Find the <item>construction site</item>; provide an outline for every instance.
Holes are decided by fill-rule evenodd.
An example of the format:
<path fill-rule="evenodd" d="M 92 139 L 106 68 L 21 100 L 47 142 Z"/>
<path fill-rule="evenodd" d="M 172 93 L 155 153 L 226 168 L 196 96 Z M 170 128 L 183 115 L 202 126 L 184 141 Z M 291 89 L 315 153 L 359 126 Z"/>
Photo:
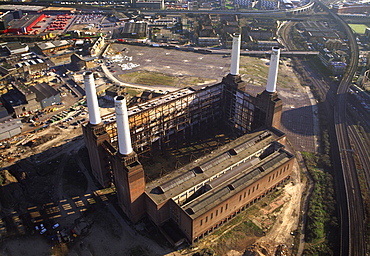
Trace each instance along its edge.
<path fill-rule="evenodd" d="M 135 224 L 146 216 L 153 221 L 172 245 L 177 246 L 184 242 L 193 243 L 206 236 L 290 178 L 294 156 L 285 149 L 286 135 L 279 130 L 282 110 L 282 102 L 277 95 L 276 86 L 280 49 L 273 48 L 271 57 L 269 73 L 266 89 L 255 97 L 249 95 L 239 73 L 240 43 L 240 34 L 234 34 L 230 72 L 221 83 L 196 89 L 186 88 L 175 91 L 127 109 L 124 95 L 115 97 L 115 113 L 101 117 L 96 95 L 93 73 L 87 71 L 84 77 L 89 115 L 89 123 L 83 125 L 84 138 L 89 154 L 93 174 L 102 187 L 110 187 L 113 183 L 117 191 L 118 204 L 127 217 Z M 234 136 L 236 139 L 220 148 L 161 177 L 161 170 L 157 170 L 157 175 L 147 175 L 140 159 L 151 158 L 154 151 L 166 154 L 167 149 L 178 148 L 207 131 L 213 132 L 218 129 L 218 133 Z"/>
<path fill-rule="evenodd" d="M 46 227 L 45 234 L 70 246 L 78 241 L 95 241 L 96 246 L 87 248 L 80 244 L 80 249 L 74 245 L 74 250 L 96 252 L 99 244 L 103 248 L 104 239 L 98 241 L 89 234 L 102 228 L 107 236 L 118 234 L 121 239 L 131 239 L 138 236 L 131 231 L 124 235 L 119 228 L 141 230 L 141 234 L 148 232 L 147 227 L 142 229 L 142 223 L 149 221 L 168 242 L 170 247 L 175 247 L 206 242 L 216 231 L 243 214 L 252 206 L 285 184 L 290 188 L 291 184 L 287 183 L 293 176 L 295 156 L 286 147 L 286 135 L 279 130 L 283 104 L 276 90 L 276 81 L 280 49 L 272 49 L 268 81 L 265 90 L 254 96 L 248 92 L 248 87 L 239 74 L 239 36 L 235 35 L 230 73 L 218 84 L 183 88 L 176 91 L 165 93 L 158 97 L 127 108 L 125 94 L 115 97 L 115 112 L 104 115 L 98 105 L 93 72 L 84 73 L 89 121 L 82 124 L 83 138 L 69 139 L 65 136 L 66 143 L 59 143 L 42 154 L 31 156 L 28 161 L 43 163 L 43 170 L 50 170 L 45 175 L 63 174 L 63 182 L 55 187 L 45 183 L 32 184 L 44 188 L 40 194 L 40 201 L 51 203 L 34 205 L 27 210 L 32 218 L 23 227 L 36 226 L 40 233 Z M 146 250 L 164 254 L 172 252 L 157 247 L 154 241 L 145 241 Z M 92 221 L 86 217 L 97 211 L 101 218 L 106 207 L 114 216 L 104 213 L 111 217 Z M 54 135 L 49 132 L 51 137 L 41 146 L 46 148 L 52 144 Z M 117 211 L 105 205 L 107 200 L 117 203 Z M 286 205 L 280 201 L 271 211 Z M 131 227 L 121 221 L 122 216 L 130 222 Z M 288 236 L 294 225 L 287 225 Z M 62 195 L 62 191 L 67 192 L 71 199 Z M 70 131 L 80 135 L 80 129 Z M 90 167 L 94 180 L 88 174 Z M 77 150 L 85 145 L 87 150 Z M 22 180 L 21 172 L 17 179 Z M 74 160 L 81 162 L 76 166 Z M 135 242 L 131 246 L 140 246 Z M 262 230 L 267 230 L 263 223 Z M 27 227 L 23 232 L 28 233 Z M 53 229 L 56 224 L 61 225 Z"/>

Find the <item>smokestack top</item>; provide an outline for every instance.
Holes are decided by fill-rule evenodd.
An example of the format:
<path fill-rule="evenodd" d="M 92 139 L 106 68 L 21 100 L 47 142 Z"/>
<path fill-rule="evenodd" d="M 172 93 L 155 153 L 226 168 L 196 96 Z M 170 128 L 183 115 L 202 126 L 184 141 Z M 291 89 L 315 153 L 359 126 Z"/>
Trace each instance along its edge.
<path fill-rule="evenodd" d="M 239 67 L 240 55 L 240 51 L 241 35 L 238 33 L 234 33 L 233 35 L 232 50 L 231 55 L 231 59 L 230 74 L 233 75 L 239 75 Z"/>
<path fill-rule="evenodd" d="M 96 125 L 100 123 L 101 123 L 101 119 L 100 114 L 98 102 L 96 91 L 95 83 L 93 73 L 94 72 L 88 71 L 84 73 L 84 83 L 85 87 L 87 104 L 88 108 L 89 120 L 90 124 Z"/>
<path fill-rule="evenodd" d="M 121 96 L 116 96 L 114 99 L 116 116 L 116 120 L 118 139 L 118 149 L 120 154 L 124 155 L 128 155 L 132 153 L 133 151 L 131 141 L 129 124 L 127 108 L 126 103 L 126 99 L 124 96 L 120 95 Z"/>
<path fill-rule="evenodd" d="M 272 47 L 271 57 L 270 62 L 270 66 L 269 70 L 267 83 L 266 87 L 266 91 L 270 93 L 272 93 L 276 92 L 276 84 L 278 72 L 279 60 L 280 55 L 280 51 L 279 47 Z"/>

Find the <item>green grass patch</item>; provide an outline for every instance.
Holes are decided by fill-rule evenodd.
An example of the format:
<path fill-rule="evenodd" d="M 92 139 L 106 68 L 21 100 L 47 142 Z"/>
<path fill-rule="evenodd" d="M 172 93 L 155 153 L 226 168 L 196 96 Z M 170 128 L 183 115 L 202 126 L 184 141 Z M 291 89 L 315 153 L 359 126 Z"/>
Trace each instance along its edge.
<path fill-rule="evenodd" d="M 145 90 L 130 88 L 131 87 L 126 87 L 126 92 L 130 95 L 128 96 L 133 97 L 139 94 Z"/>
<path fill-rule="evenodd" d="M 365 33 L 367 26 L 363 24 L 348 24 L 355 33 L 360 34 L 365 34 Z"/>
<path fill-rule="evenodd" d="M 134 83 L 144 85 L 157 85 L 172 86 L 185 87 L 189 86 L 196 85 L 207 82 L 208 83 L 218 81 L 199 77 L 185 77 L 183 76 L 179 77 L 157 72 L 145 71 L 139 71 L 120 75 L 120 78 L 124 81 L 130 83 Z M 130 91 L 126 91 L 129 93 L 130 95 Z M 136 93 L 133 91 L 134 95 Z"/>
<path fill-rule="evenodd" d="M 161 85 L 172 86 L 176 86 L 177 82 L 175 77 L 161 73 L 157 72 L 143 71 L 136 71 L 138 72 L 134 72 L 126 74 L 120 75 L 120 78 L 124 81 L 128 82 L 129 83 L 135 83 L 145 85 Z"/>
<path fill-rule="evenodd" d="M 269 202 L 272 201 L 271 198 L 275 198 L 279 195 L 281 195 L 281 191 L 275 191 L 251 206 L 244 211 L 237 215 L 224 225 L 219 228 L 213 232 L 210 236 L 212 241 L 218 241 L 212 244 L 212 248 L 215 252 L 215 255 L 225 255 L 231 250 L 243 251 L 252 244 L 256 242 L 259 238 L 265 235 L 265 232 L 257 225 L 252 221 L 255 217 L 261 215 L 260 210 L 268 205 Z M 207 241 L 202 241 L 201 244 L 195 244 L 194 246 L 199 247 L 203 247 L 200 245 L 204 243 L 208 244 Z M 276 222 L 276 218 L 272 220 Z"/>
<path fill-rule="evenodd" d="M 302 154 L 307 168 L 315 183 L 313 192 L 310 198 L 307 216 L 306 239 L 306 247 L 303 255 L 335 255 L 335 249 L 334 244 L 338 243 L 336 235 L 339 232 L 338 227 L 339 227 L 337 217 L 336 202 L 334 196 L 333 178 L 331 174 L 321 169 L 316 168 L 320 167 L 319 160 L 320 156 L 312 153 L 304 152 Z"/>
<path fill-rule="evenodd" d="M 250 84 L 260 86 L 265 86 L 267 82 L 269 68 L 269 56 L 268 60 L 264 59 L 257 58 L 253 58 L 248 56 L 241 56 L 240 74 L 243 75 L 243 78 L 244 81 Z M 291 88 L 295 85 L 292 82 L 292 74 L 287 72 L 280 68 L 278 74 L 277 82 L 279 87 L 287 88 Z"/>
<path fill-rule="evenodd" d="M 245 249 L 249 245 L 255 242 L 258 238 L 263 236 L 264 232 L 255 224 L 251 220 L 244 215 L 246 214 L 241 214 L 241 216 L 234 218 L 232 222 L 231 222 L 226 226 L 230 227 L 234 224 L 235 226 L 231 229 L 224 233 L 219 237 L 217 245 L 214 246 L 214 248 L 217 253 L 216 255 L 225 255 L 227 251 L 234 249 L 240 251 Z"/>

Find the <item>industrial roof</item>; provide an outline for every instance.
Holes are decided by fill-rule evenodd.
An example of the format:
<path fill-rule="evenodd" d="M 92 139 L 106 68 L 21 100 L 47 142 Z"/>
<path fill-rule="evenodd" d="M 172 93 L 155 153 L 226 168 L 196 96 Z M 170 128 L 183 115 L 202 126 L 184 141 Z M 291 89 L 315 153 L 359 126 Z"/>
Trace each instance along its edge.
<path fill-rule="evenodd" d="M 210 190 L 206 192 L 194 200 L 185 205 L 182 206 L 183 210 L 188 213 L 190 217 L 194 219 L 216 206 L 228 198 L 244 189 L 261 177 L 274 170 L 277 164 L 280 165 L 290 160 L 293 156 L 289 153 L 281 149 L 281 150 L 275 152 L 269 157 L 264 160 L 265 163 L 262 168 L 255 166 L 251 171 L 251 168 L 242 171 L 228 180 L 227 180 L 220 186 Z"/>
<path fill-rule="evenodd" d="M 212 180 L 217 180 L 217 177 L 229 178 L 233 178 L 244 169 L 239 169 L 238 166 L 243 165 L 243 168 L 248 168 L 260 163 L 254 155 L 259 151 L 270 146 L 281 134 L 274 133 L 273 131 L 266 130 L 260 131 L 245 135 L 224 146 L 210 154 L 195 161 L 185 166 L 180 169 L 169 174 L 146 185 L 146 192 L 151 199 L 157 204 L 162 203 L 172 198 L 173 199 L 179 196 L 185 192 L 191 190 L 195 187 L 199 187 Z M 235 148 L 240 148 L 246 145 L 251 145 L 242 151 L 235 152 Z M 216 182 L 212 185 L 218 185 Z M 246 161 L 247 157 L 250 160 Z M 232 173 L 230 177 L 229 173 Z"/>
<path fill-rule="evenodd" d="M 42 10 L 46 12 L 49 11 L 64 11 L 75 12 L 76 10 L 76 8 L 66 7 L 50 7 L 52 6 L 48 7 Z"/>
<path fill-rule="evenodd" d="M 44 61 L 40 59 L 29 59 L 31 60 L 27 60 L 23 62 L 16 63 L 15 65 L 17 68 L 21 67 L 25 65 L 29 66 L 30 65 L 34 65 L 42 63 L 44 63 Z"/>
<path fill-rule="evenodd" d="M 28 52 L 29 48 L 29 46 L 27 44 L 19 42 L 9 42 L 11 43 L 7 43 L 5 46 L 8 50 L 10 54 L 14 54 L 19 53 Z"/>
<path fill-rule="evenodd" d="M 16 106 L 20 105 L 25 104 L 27 103 L 24 97 L 20 91 L 13 89 L 11 89 L 6 93 L 1 96 L 3 100 L 4 100 L 10 104 L 12 106 Z"/>
<path fill-rule="evenodd" d="M 20 19 L 15 19 L 10 22 L 9 25 L 12 28 L 18 28 L 27 27 L 38 18 L 39 18 L 41 14 L 34 14 L 32 15 L 26 15 L 24 16 Z"/>
<path fill-rule="evenodd" d="M 58 41 L 53 41 L 53 44 L 57 47 L 64 46 L 69 44 L 71 43 L 67 40 L 62 40 Z"/>
<path fill-rule="evenodd" d="M 122 31 L 122 33 L 132 34 L 145 33 L 146 33 L 148 25 L 146 22 L 135 23 L 127 22 L 127 24 L 126 22 Z"/>
<path fill-rule="evenodd" d="M 59 40 L 61 41 L 46 42 L 36 43 L 36 44 L 41 50 L 45 50 L 50 49 L 67 45 L 71 44 L 70 41 L 66 40 Z"/>
<path fill-rule="evenodd" d="M 114 14 L 117 19 L 120 20 L 129 19 L 129 17 L 125 14 L 121 12 L 117 12 Z"/>
<path fill-rule="evenodd" d="M 13 119 L 9 117 L 5 117 L 0 119 L 0 129 L 1 133 L 4 133 L 23 126 L 20 119 Z"/>
<path fill-rule="evenodd" d="M 40 101 L 44 99 L 49 98 L 58 94 L 59 92 L 57 91 L 52 87 L 47 84 L 43 83 L 39 84 L 35 84 L 37 85 L 30 87 L 31 91 L 33 91 L 36 95 L 37 96 L 37 100 Z"/>
<path fill-rule="evenodd" d="M 40 6 L 24 5 L 1 5 L 0 9 L 3 10 L 13 10 L 11 11 L 17 10 L 28 11 L 32 11 L 37 12 L 45 8 L 44 6 Z"/>

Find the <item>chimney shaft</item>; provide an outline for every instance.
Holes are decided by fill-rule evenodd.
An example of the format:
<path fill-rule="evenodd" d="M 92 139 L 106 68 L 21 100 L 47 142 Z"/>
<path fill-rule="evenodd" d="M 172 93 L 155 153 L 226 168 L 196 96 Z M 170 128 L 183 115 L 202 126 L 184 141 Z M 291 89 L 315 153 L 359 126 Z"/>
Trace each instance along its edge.
<path fill-rule="evenodd" d="M 90 124 L 96 125 L 97 124 L 101 123 L 101 119 L 100 115 L 98 102 L 95 85 L 93 73 L 89 71 L 84 73 L 84 80 L 86 95 L 88 109 L 89 119 Z"/>
<path fill-rule="evenodd" d="M 276 91 L 276 84 L 278 72 L 279 61 L 280 53 L 280 49 L 277 47 L 273 47 L 272 50 L 270 62 L 270 66 L 268 76 L 266 91 L 272 93 Z"/>
<path fill-rule="evenodd" d="M 239 70 L 240 52 L 241 36 L 239 33 L 235 33 L 234 35 L 233 33 L 233 41 L 232 46 L 231 61 L 230 74 L 233 75 L 239 75 Z"/>
<path fill-rule="evenodd" d="M 124 96 L 116 96 L 114 99 L 116 115 L 116 120 L 118 139 L 118 146 L 120 154 L 125 155 L 127 155 L 133 152 L 131 141 L 129 126 L 128 114 L 127 109 L 126 100 Z"/>

